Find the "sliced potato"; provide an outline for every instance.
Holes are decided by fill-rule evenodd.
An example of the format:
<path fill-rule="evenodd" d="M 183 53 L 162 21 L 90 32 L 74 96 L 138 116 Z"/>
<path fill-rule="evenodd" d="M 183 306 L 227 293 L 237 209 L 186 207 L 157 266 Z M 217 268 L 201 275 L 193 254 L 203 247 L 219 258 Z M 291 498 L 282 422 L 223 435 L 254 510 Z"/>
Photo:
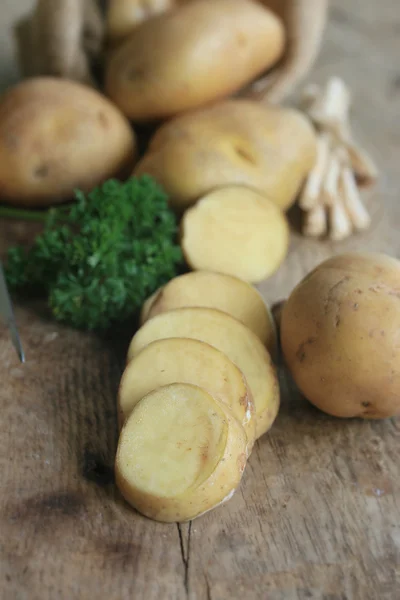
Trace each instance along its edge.
<path fill-rule="evenodd" d="M 168 338 L 184 337 L 197 339 L 214 346 L 228 356 L 239 368 L 243 372 L 253 397 L 256 411 L 256 437 L 258 438 L 270 428 L 277 415 L 279 407 L 279 389 L 276 373 L 269 354 L 259 339 L 250 329 L 234 318 L 227 314 L 215 309 L 201 308 L 180 308 L 156 316 L 145 323 L 132 339 L 128 352 L 128 360 L 132 359 L 146 346 L 153 341 Z"/>
<path fill-rule="evenodd" d="M 140 315 L 140 322 L 141 326 L 149 317 L 149 314 L 153 304 L 159 294 L 162 290 L 164 288 L 160 288 L 154 292 L 151 296 L 149 296 L 143 304 L 142 309 Z"/>
<path fill-rule="evenodd" d="M 193 269 L 204 270 L 213 270 L 239 277 L 250 282 L 260 282 L 274 273 L 283 261 L 287 253 L 289 244 L 289 229 L 286 217 L 274 203 L 251 189 L 239 186 L 228 186 L 211 192 L 185 213 L 182 222 L 182 249 L 188 263 Z"/>
<path fill-rule="evenodd" d="M 155 520 L 167 522 L 178 522 L 192 519 L 217 506 L 231 497 L 240 482 L 246 462 L 246 435 L 241 425 L 233 416 L 229 408 L 200 387 L 181 383 L 162 387 L 150 393 L 137 404 L 122 429 L 118 446 L 115 469 L 117 485 L 125 499 L 141 513 Z"/>
<path fill-rule="evenodd" d="M 212 346 L 199 340 L 183 338 L 162 339 L 151 343 L 140 351 L 138 355 L 127 365 L 120 384 L 118 402 L 119 418 L 121 425 L 130 414 L 137 403 L 146 395 L 157 388 L 177 382 L 194 384 L 209 391 L 213 396 L 228 405 L 231 409 L 233 414 L 244 427 L 248 440 L 248 454 L 250 454 L 256 435 L 256 423 L 254 406 L 252 397 L 243 373 L 239 369 L 227 356 Z"/>
<path fill-rule="evenodd" d="M 249 327 L 264 343 L 271 354 L 275 353 L 277 339 L 274 322 L 270 311 L 263 298 L 256 288 L 241 279 L 225 274 L 208 271 L 194 271 L 174 278 L 154 295 L 146 301 L 143 313 L 143 322 L 163 312 L 184 307 L 196 307 L 216 308 L 231 315 Z"/>

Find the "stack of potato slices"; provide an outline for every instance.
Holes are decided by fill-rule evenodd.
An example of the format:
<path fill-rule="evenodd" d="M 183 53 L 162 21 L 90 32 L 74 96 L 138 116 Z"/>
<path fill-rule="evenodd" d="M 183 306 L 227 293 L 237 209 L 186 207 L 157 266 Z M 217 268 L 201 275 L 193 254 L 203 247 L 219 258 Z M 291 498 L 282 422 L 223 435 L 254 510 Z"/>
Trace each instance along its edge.
<path fill-rule="evenodd" d="M 175 278 L 147 300 L 143 307 L 141 318 L 142 325 L 131 341 L 126 368 L 121 381 L 118 399 L 118 411 L 121 430 L 116 460 L 116 478 L 120 491 L 128 502 L 143 514 L 153 519 L 166 522 L 181 522 L 195 518 L 229 499 L 238 486 L 255 441 L 269 430 L 277 415 L 279 407 L 279 389 L 276 372 L 271 357 L 276 351 L 276 331 L 271 313 L 258 291 L 248 283 L 228 275 L 204 271 L 195 271 Z"/>

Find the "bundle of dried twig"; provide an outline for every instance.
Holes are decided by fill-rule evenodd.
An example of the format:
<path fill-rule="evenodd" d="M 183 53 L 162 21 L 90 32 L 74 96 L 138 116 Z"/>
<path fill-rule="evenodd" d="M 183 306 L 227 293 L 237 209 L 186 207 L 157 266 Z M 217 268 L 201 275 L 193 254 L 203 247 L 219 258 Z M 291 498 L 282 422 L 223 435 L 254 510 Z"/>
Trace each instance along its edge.
<path fill-rule="evenodd" d="M 351 100 L 350 93 L 345 83 L 340 78 L 332 77 L 324 89 L 316 85 L 309 86 L 304 92 L 302 100 L 304 109 L 316 127 L 318 137 L 317 144 L 317 161 L 308 177 L 299 200 L 299 206 L 304 212 L 303 235 L 317 237 L 327 234 L 333 240 L 341 240 L 349 236 L 355 231 L 366 230 L 370 225 L 371 219 L 361 199 L 360 188 L 372 186 L 377 180 L 378 172 L 374 163 L 368 155 L 353 139 L 349 122 L 349 113 Z"/>

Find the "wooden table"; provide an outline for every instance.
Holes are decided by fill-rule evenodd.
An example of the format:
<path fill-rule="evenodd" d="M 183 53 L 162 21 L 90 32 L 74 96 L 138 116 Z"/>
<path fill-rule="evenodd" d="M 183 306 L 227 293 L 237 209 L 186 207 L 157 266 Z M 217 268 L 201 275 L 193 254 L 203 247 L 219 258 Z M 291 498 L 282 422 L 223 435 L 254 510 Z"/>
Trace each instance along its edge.
<path fill-rule="evenodd" d="M 113 461 L 117 439 L 115 397 L 123 363 L 127 340 L 103 340 L 55 325 L 37 306 L 18 306 L 16 312 L 28 362 L 21 367 L 4 329 L 0 329 L 1 473 L 0 515 L 1 549 L 0 597 L 5 600 L 108 599 L 180 600 L 269 599 L 273 600 L 320 599 L 395 600 L 400 597 L 400 419 L 372 422 L 334 419 L 319 412 L 298 395 L 286 378 L 282 377 L 282 408 L 273 429 L 256 444 L 240 488 L 228 504 L 187 525 L 167 525 L 151 522 L 132 511 L 120 498 L 113 484 Z M 325 45 L 313 78 L 322 82 L 331 74 L 341 75 L 354 90 L 354 122 L 357 135 L 376 158 L 382 171 L 380 186 L 366 200 L 375 220 L 371 231 L 339 244 L 306 240 L 293 231 L 290 253 L 279 273 L 260 287 L 269 302 L 283 298 L 306 272 L 330 254 L 357 248 L 380 250 L 400 258 L 400 70 L 400 13 L 397 0 L 334 0 Z M 4 86 L 13 76 L 9 40 L 3 36 L 13 17 L 30 3 L 5 1 L 0 9 L 3 32 L 1 72 Z M 0 224 L 0 248 L 27 238 L 26 225 L 3 220 Z"/>

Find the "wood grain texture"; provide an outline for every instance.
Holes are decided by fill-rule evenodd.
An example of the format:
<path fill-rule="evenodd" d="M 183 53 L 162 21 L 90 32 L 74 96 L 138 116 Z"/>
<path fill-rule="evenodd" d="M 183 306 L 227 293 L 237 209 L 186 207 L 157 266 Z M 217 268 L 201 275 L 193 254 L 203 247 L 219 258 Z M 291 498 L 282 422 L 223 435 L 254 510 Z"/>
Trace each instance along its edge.
<path fill-rule="evenodd" d="M 400 419 L 372 422 L 335 419 L 319 412 L 297 394 L 286 374 L 281 372 L 282 408 L 273 429 L 256 444 L 240 489 L 228 504 L 189 524 L 179 526 L 153 523 L 128 508 L 113 485 L 113 463 L 117 439 L 115 394 L 123 364 L 127 340 L 98 338 L 55 325 L 39 304 L 18 305 L 16 313 L 28 363 L 20 366 L 6 331 L 0 327 L 0 457 L 2 492 L 0 496 L 0 598 L 7 600 L 87 599 L 206 600 L 242 599 L 251 600 L 298 600 L 313 599 L 396 600 L 400 587 L 400 480 L 399 473 Z M 382 175 L 379 186 L 366 201 L 375 219 L 371 231 L 339 244 L 306 240 L 293 231 L 290 253 L 280 272 L 260 287 L 265 297 L 272 302 L 283 298 L 307 271 L 330 254 L 358 248 L 380 250 L 400 258 L 400 70 L 400 16 L 397 0 L 333 0 L 324 49 L 312 79 L 323 83 L 330 74 L 342 75 L 354 92 L 353 120 L 358 138 L 378 160 Z M 36 228 L 9 221 L 0 221 L 0 252 L 13 243 L 27 240 Z M 1 32 L 10 24 L 2 5 Z M 16 15 L 19 2 L 5 3 Z M 1 74 L 8 72 L 8 66 L 1 64 Z M 1 60 L 10 59 L 8 50 Z"/>

